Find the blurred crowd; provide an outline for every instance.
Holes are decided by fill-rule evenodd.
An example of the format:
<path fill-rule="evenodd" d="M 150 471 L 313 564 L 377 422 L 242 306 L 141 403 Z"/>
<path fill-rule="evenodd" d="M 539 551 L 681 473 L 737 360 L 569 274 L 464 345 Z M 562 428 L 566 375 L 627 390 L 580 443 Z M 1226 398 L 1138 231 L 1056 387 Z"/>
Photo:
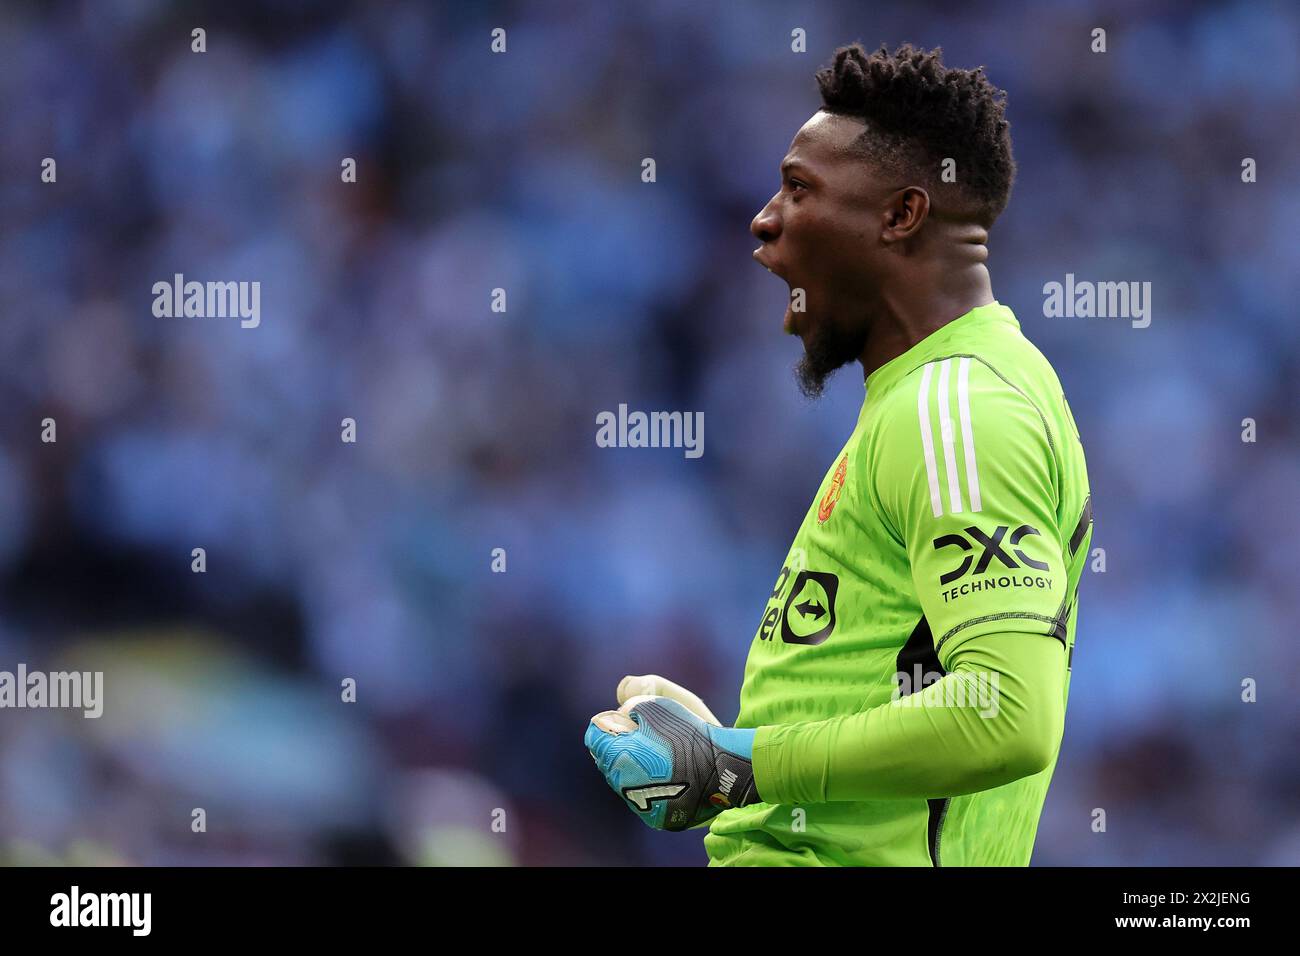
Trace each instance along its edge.
<path fill-rule="evenodd" d="M 580 741 L 588 716 L 609 706 L 623 674 L 661 672 L 695 689 L 725 721 L 735 717 L 744 656 L 792 536 L 863 400 L 860 371 L 846 368 L 815 406 L 798 396 L 790 370 L 800 346 L 780 333 L 785 286 L 750 262 L 749 221 L 779 185 L 777 167 L 794 132 L 820 104 L 812 74 L 841 43 L 943 45 L 950 66 L 984 65 L 1008 98 L 1020 178 L 990 244 L 994 290 L 1060 372 L 1088 453 L 1100 556 L 1084 581 L 1065 742 L 1038 835 L 1036 864 L 1298 864 L 1300 856 L 1297 378 L 1300 13 L 1287 3 L 864 4 L 825 0 L 793 8 L 716 0 L 651 3 L 186 3 L 5 3 L 0 22 L 0 666 L 104 671 L 105 714 L 0 710 L 0 862 L 559 864 L 703 863 L 700 834 L 654 834 L 606 790 Z M 596 414 L 619 407 L 704 412 L 704 454 L 597 447 Z M 1043 317 L 1044 283 L 1080 279 L 1152 282 L 1153 324 Z M 186 279 L 261 282 L 261 320 L 154 317 L 152 285 Z M 791 52 L 792 29 L 806 30 L 807 54 Z M 1106 29 L 1107 52 L 1092 52 L 1094 27 Z"/>

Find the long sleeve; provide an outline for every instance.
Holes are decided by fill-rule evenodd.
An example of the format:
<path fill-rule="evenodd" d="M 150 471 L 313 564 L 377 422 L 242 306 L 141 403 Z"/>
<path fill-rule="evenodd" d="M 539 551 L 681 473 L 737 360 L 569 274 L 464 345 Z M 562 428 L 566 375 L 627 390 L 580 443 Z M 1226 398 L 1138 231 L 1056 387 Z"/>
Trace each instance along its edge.
<path fill-rule="evenodd" d="M 753 758 L 758 794 L 767 803 L 815 803 L 883 798 L 944 797 L 990 789 L 1044 769 L 1055 756 L 1064 728 L 1066 657 L 1062 643 L 1048 636 L 1018 632 L 982 634 L 964 641 L 951 653 L 946 676 L 914 694 L 853 714 L 812 722 L 758 727 Z"/>

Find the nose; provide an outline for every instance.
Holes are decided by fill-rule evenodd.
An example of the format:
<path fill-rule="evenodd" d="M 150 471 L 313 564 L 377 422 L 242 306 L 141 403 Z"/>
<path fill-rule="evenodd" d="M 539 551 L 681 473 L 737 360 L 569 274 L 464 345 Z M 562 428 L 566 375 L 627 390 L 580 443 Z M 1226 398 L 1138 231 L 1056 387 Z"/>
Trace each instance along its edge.
<path fill-rule="evenodd" d="M 779 196 L 778 192 L 751 221 L 750 230 L 754 237 L 765 243 L 775 240 L 781 232 L 780 218 L 776 210 L 776 200 Z"/>

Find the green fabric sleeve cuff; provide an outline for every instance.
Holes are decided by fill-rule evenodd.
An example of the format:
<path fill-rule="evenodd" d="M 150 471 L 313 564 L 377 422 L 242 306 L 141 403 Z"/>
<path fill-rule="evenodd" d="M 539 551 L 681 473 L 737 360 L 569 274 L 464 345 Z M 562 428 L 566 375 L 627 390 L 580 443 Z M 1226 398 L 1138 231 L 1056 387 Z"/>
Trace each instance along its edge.
<path fill-rule="evenodd" d="M 811 729 L 808 725 L 764 725 L 756 730 L 753 751 L 753 761 L 755 785 L 762 802 L 774 804 L 789 804 L 809 802 L 824 802 L 827 767 L 823 761 L 820 767 L 810 765 L 809 760 L 800 757 L 816 757 L 817 749 L 800 746 L 804 730 Z"/>

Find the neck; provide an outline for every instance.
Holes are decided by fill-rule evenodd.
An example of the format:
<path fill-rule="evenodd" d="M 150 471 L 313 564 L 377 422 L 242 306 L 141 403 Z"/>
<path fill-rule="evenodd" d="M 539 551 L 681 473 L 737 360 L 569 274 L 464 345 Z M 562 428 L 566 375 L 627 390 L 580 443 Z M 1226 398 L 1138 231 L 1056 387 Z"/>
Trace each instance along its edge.
<path fill-rule="evenodd" d="M 922 262 L 904 260 L 910 267 L 898 274 L 895 281 L 880 291 L 866 344 L 859 358 L 865 377 L 947 324 L 974 309 L 994 302 L 989 273 L 984 263 L 988 250 L 980 243 L 963 243 L 953 255 Z"/>

